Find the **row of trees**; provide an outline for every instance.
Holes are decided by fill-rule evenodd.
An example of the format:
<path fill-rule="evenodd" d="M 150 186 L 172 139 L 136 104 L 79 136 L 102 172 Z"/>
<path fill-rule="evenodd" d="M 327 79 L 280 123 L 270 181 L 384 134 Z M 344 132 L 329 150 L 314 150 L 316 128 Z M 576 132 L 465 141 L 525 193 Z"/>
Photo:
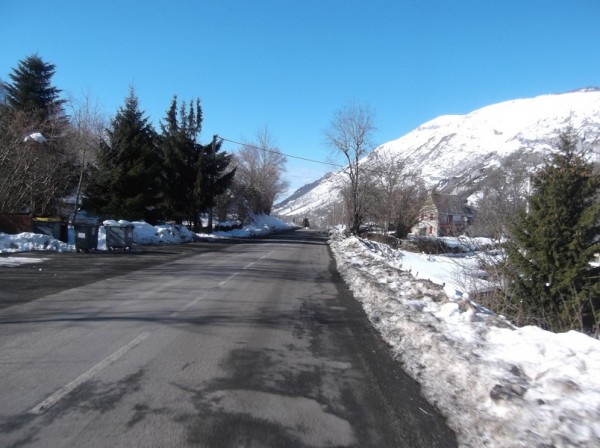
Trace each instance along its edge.
<path fill-rule="evenodd" d="M 45 62 L 36 54 L 23 60 L 9 76 L 11 81 L 0 83 L 0 212 L 26 212 L 39 215 L 64 214 L 65 198 L 73 195 L 78 203 L 81 196 L 85 210 L 98 216 L 129 219 L 143 219 L 151 223 L 162 221 L 186 222 L 198 229 L 200 213 L 207 213 L 212 229 L 212 213 L 215 209 L 223 220 L 233 212 L 242 219 L 250 213 L 269 213 L 276 196 L 287 188 L 284 179 L 285 158 L 276 147 L 266 128 L 257 134 L 257 142 L 246 142 L 235 156 L 222 151 L 222 141 L 216 135 L 207 145 L 198 142 L 202 128 L 203 114 L 199 99 L 181 103 L 174 97 L 157 132 L 141 109 L 133 87 L 123 105 L 109 123 L 89 100 L 78 103 L 61 99 L 61 91 L 52 85 L 55 66 Z"/>
<path fill-rule="evenodd" d="M 132 89 L 123 106 L 116 114 L 107 130 L 107 137 L 101 140 L 96 157 L 96 163 L 88 168 L 88 179 L 83 201 L 83 208 L 94 214 L 102 216 L 116 216 L 126 219 L 143 219 L 150 223 L 167 220 L 179 223 L 190 223 L 195 229 L 200 227 L 200 214 L 204 212 L 210 213 L 215 205 L 217 196 L 224 193 L 232 183 L 236 168 L 230 168 L 232 156 L 221 151 L 221 142 L 215 138 L 211 143 L 204 145 L 197 142 L 202 123 L 202 111 L 199 100 L 179 104 L 175 96 L 161 126 L 162 133 L 158 134 L 140 109 L 138 98 Z"/>

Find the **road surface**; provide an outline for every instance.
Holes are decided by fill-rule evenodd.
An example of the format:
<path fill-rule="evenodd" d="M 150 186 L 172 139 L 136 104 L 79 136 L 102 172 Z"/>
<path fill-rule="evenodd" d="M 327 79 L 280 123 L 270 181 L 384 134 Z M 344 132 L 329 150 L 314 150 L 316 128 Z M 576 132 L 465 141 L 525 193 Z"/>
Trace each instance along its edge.
<path fill-rule="evenodd" d="M 0 269 L 0 385 L 0 446 L 67 447 L 159 447 L 182 446 L 228 447 L 456 447 L 455 437 L 443 420 L 420 396 L 419 386 L 403 372 L 337 274 L 324 235 L 308 230 L 235 244 L 200 243 L 120 254 L 27 254 L 49 258 L 39 265 Z"/>

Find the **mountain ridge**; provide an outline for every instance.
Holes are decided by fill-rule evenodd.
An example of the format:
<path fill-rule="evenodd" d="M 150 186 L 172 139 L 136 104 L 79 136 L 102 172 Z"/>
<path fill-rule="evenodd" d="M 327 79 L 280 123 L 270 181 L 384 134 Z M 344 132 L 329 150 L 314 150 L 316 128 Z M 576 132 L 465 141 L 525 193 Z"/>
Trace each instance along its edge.
<path fill-rule="evenodd" d="M 463 115 L 442 115 L 426 122 L 399 138 L 381 144 L 360 162 L 367 168 L 374 154 L 394 154 L 403 156 L 409 165 L 421 167 L 422 177 L 429 188 L 449 189 L 461 179 L 500 163 L 503 158 L 516 153 L 524 155 L 536 153 L 545 154 L 550 151 L 560 132 L 570 126 L 576 130 L 583 144 L 589 147 L 592 160 L 600 161 L 600 87 L 587 87 L 570 92 L 509 100 L 485 106 Z M 274 213 L 281 217 L 294 218 L 307 218 L 325 224 L 325 218 L 336 214 L 335 208 L 341 208 L 339 194 L 344 182 L 344 173 L 340 170 L 325 175 L 320 179 L 299 189 L 274 207 Z"/>

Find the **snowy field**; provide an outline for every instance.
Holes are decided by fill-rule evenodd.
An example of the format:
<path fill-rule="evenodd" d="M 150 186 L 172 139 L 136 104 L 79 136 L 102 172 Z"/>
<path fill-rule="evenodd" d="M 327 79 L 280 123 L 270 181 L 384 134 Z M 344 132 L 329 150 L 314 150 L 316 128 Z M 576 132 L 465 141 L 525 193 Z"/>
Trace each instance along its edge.
<path fill-rule="evenodd" d="M 457 262 L 446 257 L 418 254 L 392 249 L 384 245 L 354 237 L 343 239 L 339 236 L 331 238 L 330 245 L 337 261 L 338 269 L 366 311 L 371 321 L 390 345 L 395 357 L 422 386 L 423 395 L 447 417 L 449 425 L 456 432 L 460 447 L 600 447 L 600 342 L 577 332 L 554 334 L 532 326 L 516 328 L 504 319 L 470 302 L 464 287 L 486 287 L 482 280 L 469 281 L 466 273 L 477 274 L 476 260 L 466 257 Z M 134 222 L 134 244 L 177 244 L 200 238 L 252 237 L 290 228 L 278 219 L 259 215 L 252 225 L 230 232 L 216 232 L 211 235 L 195 234 L 180 226 L 151 226 L 143 222 Z M 63 243 L 46 236 L 29 233 L 17 235 L 0 234 L 0 266 L 16 266 L 23 263 L 43 263 L 43 251 L 75 252 L 72 231 L 68 243 Z M 42 251 L 40 257 L 17 257 L 12 253 Z M 101 226 L 99 236 L 99 250 L 106 250 L 105 235 Z"/>
<path fill-rule="evenodd" d="M 600 447 L 600 341 L 574 331 L 556 334 L 531 326 L 516 328 L 502 318 L 470 302 L 463 288 L 465 275 L 460 268 L 474 269 L 474 259 L 463 258 L 459 264 L 443 256 L 431 256 L 391 249 L 387 246 L 354 237 L 345 239 L 333 237 L 330 244 L 335 255 L 339 271 L 365 309 L 371 321 L 391 346 L 394 355 L 403 366 L 422 386 L 424 396 L 446 416 L 462 447 Z"/>

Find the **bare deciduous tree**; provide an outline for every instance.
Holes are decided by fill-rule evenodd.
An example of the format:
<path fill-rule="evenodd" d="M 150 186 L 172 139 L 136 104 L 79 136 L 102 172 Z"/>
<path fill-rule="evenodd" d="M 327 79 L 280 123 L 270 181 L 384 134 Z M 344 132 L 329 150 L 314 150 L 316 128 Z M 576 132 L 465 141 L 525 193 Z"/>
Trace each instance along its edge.
<path fill-rule="evenodd" d="M 407 159 L 401 154 L 390 152 L 378 152 L 372 154 L 368 172 L 370 180 L 372 200 L 370 200 L 370 215 L 386 230 L 394 230 L 398 238 L 404 238 L 418 221 L 419 213 L 426 196 L 426 187 L 420 176 L 420 170 L 408 165 Z"/>
<path fill-rule="evenodd" d="M 0 211 L 9 212 L 26 212 L 39 215 L 55 214 L 60 213 L 62 200 L 70 191 L 74 183 L 74 174 L 75 161 L 65 148 L 65 130 L 64 123 L 57 120 L 47 119 L 42 122 L 34 120 L 26 112 L 3 108 L 0 119 Z M 40 134 L 39 129 L 47 131 L 46 135 Z"/>
<path fill-rule="evenodd" d="M 255 142 L 246 142 L 242 148 L 234 157 L 234 164 L 237 168 L 235 180 L 235 188 L 239 199 L 243 199 L 251 212 L 270 214 L 274 202 L 277 196 L 285 191 L 288 185 L 284 178 L 286 158 L 277 147 L 275 142 L 271 136 L 267 127 L 258 129 Z"/>
<path fill-rule="evenodd" d="M 371 135 L 375 130 L 373 113 L 369 106 L 352 102 L 335 112 L 329 126 L 324 132 L 326 140 L 336 153 L 342 156 L 347 165 L 344 171 L 347 175 L 349 183 L 345 195 L 350 211 L 350 229 L 351 233 L 357 233 L 364 218 L 364 200 L 365 196 L 364 179 L 360 162 L 372 148 Z"/>
<path fill-rule="evenodd" d="M 499 166 L 488 169 L 485 177 L 478 186 L 479 196 L 477 203 L 477 215 L 472 228 L 470 230 L 470 234 L 490 237 L 498 241 L 506 236 L 508 227 L 512 224 L 518 210 L 524 209 L 529 191 L 529 179 L 535 167 L 541 163 L 543 157 L 538 153 L 527 154 L 515 153 L 504 158 Z"/>
<path fill-rule="evenodd" d="M 85 179 L 88 165 L 95 164 L 97 153 L 108 123 L 97 102 L 93 101 L 89 95 L 85 95 L 81 98 L 68 100 L 68 105 L 70 109 L 70 118 L 71 126 L 69 130 L 67 142 L 67 147 L 72 154 L 77 158 L 79 167 L 78 175 L 77 188 L 75 194 L 75 202 L 73 214 L 73 221 L 77 219 L 78 208 Z"/>

